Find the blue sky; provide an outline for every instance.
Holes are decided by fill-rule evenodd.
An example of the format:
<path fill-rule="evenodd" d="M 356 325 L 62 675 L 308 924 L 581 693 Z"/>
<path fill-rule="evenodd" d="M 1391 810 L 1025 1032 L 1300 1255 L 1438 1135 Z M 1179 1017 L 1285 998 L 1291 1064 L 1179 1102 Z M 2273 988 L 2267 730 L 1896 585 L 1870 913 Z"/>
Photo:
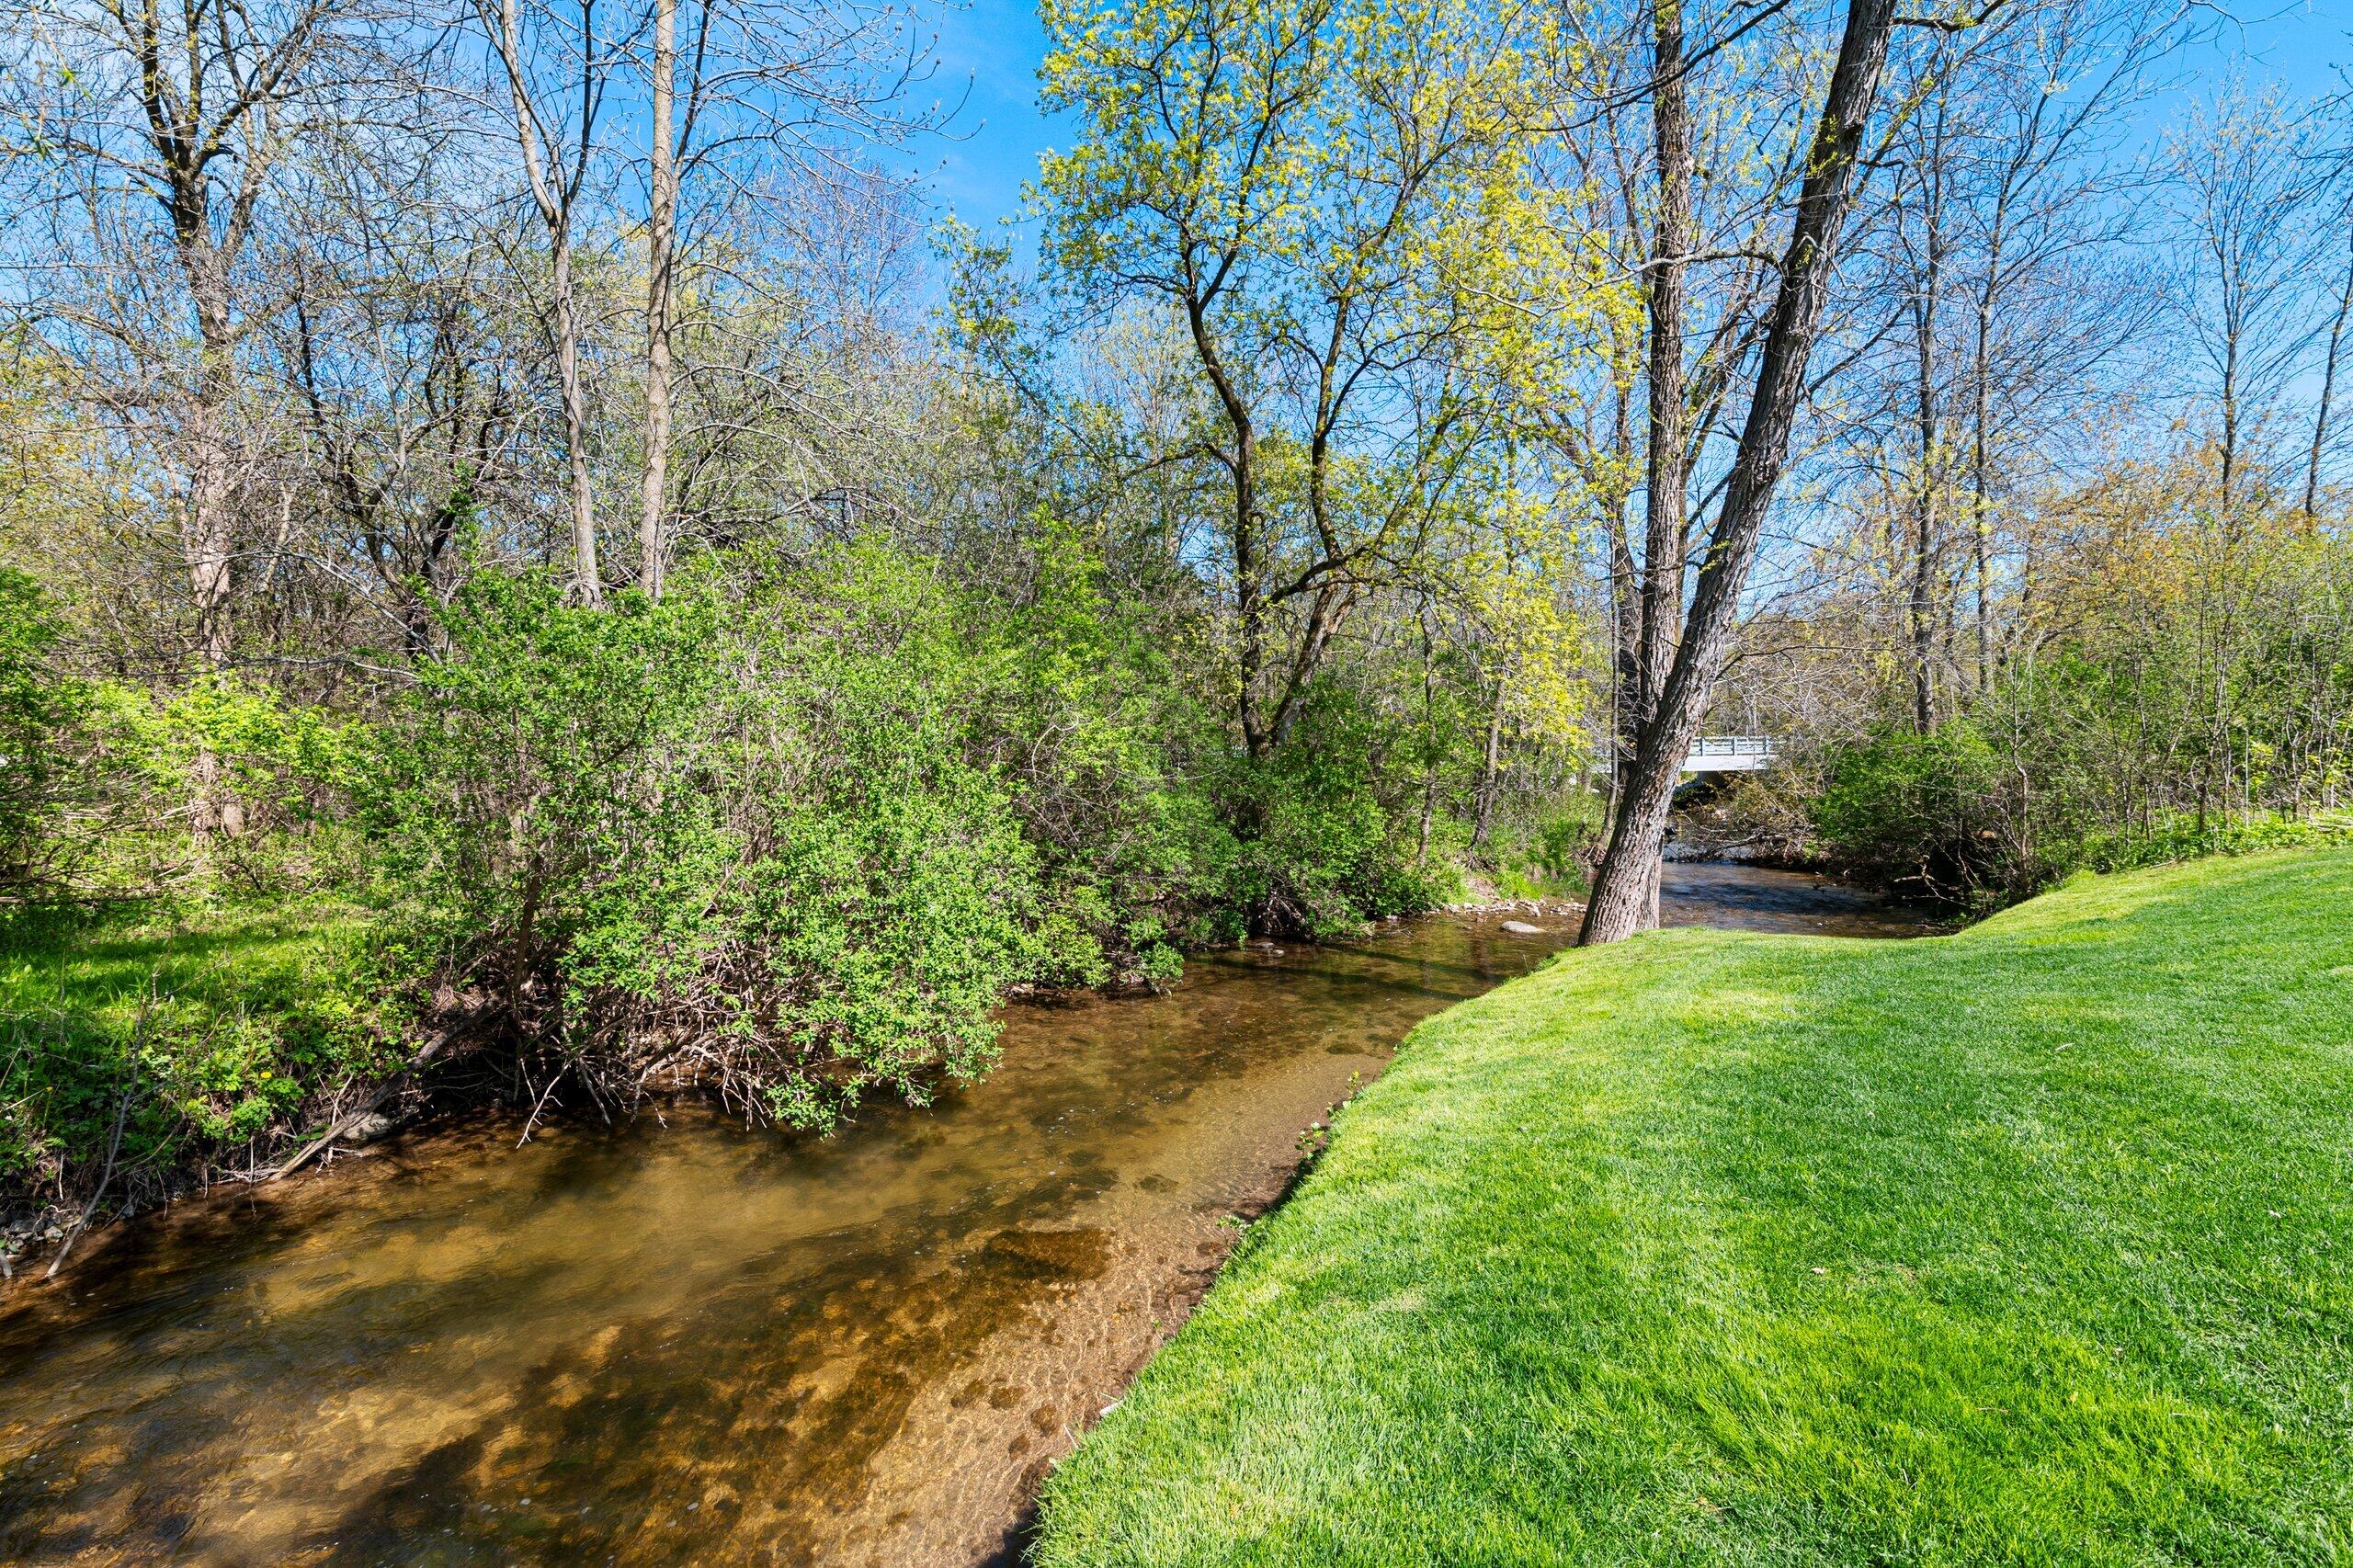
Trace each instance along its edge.
<path fill-rule="evenodd" d="M 910 153 L 941 209 L 982 228 L 1015 212 L 1023 182 L 1034 175 L 1040 153 L 1056 142 L 1056 129 L 1037 110 L 1035 72 L 1045 47 L 1033 0 L 972 0 L 934 15 L 939 37 L 935 92 L 946 104 L 963 103 L 948 138 L 928 139 Z M 2193 94 L 2240 68 L 2250 77 L 2276 79 L 2299 96 L 2315 96 L 2341 85 L 2340 69 L 2353 63 L 2353 0 L 2256 0 L 2254 6 L 2232 7 L 2239 21 L 2224 25 L 2214 45 L 2183 59 L 2184 89 Z"/>
<path fill-rule="evenodd" d="M 1015 212 L 1023 182 L 1034 175 L 1040 153 L 1053 143 L 1053 134 L 1036 107 L 1036 73 L 1045 45 L 1033 0 L 972 0 L 938 16 L 939 68 L 933 87 L 945 105 L 963 101 L 947 139 L 931 139 L 914 152 L 942 211 L 952 210 L 965 221 L 982 228 Z"/>

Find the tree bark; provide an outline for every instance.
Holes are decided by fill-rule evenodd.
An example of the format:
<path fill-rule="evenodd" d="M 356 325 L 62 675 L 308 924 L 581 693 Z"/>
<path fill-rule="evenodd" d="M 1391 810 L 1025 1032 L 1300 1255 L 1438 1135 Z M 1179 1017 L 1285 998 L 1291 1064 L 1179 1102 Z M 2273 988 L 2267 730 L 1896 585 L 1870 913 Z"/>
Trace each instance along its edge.
<path fill-rule="evenodd" d="M 1500 787 L 1501 745 L 1509 683 L 1498 674 L 1484 744 L 1472 846 L 1473 850 L 1483 850 L 1491 838 L 1494 816 Z"/>
<path fill-rule="evenodd" d="M 1644 269 L 1648 330 L 1645 527 L 1638 589 L 1632 604 L 1634 624 L 1628 704 L 1621 713 L 1621 727 L 1634 738 L 1650 721 L 1674 654 L 1676 633 L 1683 616 L 1688 518 L 1688 392 L 1685 371 L 1683 287 L 1692 239 L 1690 129 L 1680 0 L 1656 0 L 1653 13 L 1653 123 L 1658 196 L 1652 256 Z M 1657 925 L 1657 879 L 1653 869 L 1639 921 L 1645 927 Z M 1623 789 L 1614 802 L 1622 810 Z"/>
<path fill-rule="evenodd" d="M 1974 567 L 1974 648 L 1976 669 L 1975 695 L 1982 700 L 1991 689 L 1993 672 L 1992 627 L 1992 579 L 1989 490 L 1990 478 L 1988 370 L 1990 301 L 1982 295 L 1976 319 L 1972 370 L 1972 407 L 1971 503 Z M 1990 250 L 1989 275 L 2000 261 L 1999 225 Z"/>
<path fill-rule="evenodd" d="M 159 87 L 151 87 L 148 110 L 168 188 L 165 201 L 197 329 L 198 371 L 186 434 L 189 482 L 180 526 L 194 613 L 196 650 L 208 667 L 225 668 L 233 648 L 232 608 L 233 501 L 235 481 L 233 423 L 234 414 L 236 330 L 232 319 L 230 267 L 244 229 L 250 198 L 230 215 L 228 244 L 215 237 L 210 176 L 190 137 L 173 134 L 169 105 Z M 251 166 L 245 171 L 248 187 L 258 176 Z"/>
<path fill-rule="evenodd" d="M 483 16 L 507 80 L 516 119 L 518 149 L 531 197 L 550 237 L 552 328 L 557 356 L 568 465 L 574 597 L 584 605 L 600 605 L 603 598 L 595 517 L 593 479 L 587 451 L 587 418 L 579 360 L 579 332 L 572 274 L 573 207 L 582 171 L 564 172 L 553 165 L 553 149 L 544 142 L 538 103 L 527 75 L 517 0 L 499 0 L 494 20 Z M 595 40 L 588 25 L 594 0 L 584 0 L 581 50 L 583 77 L 580 162 L 585 167 L 593 127 L 597 62 Z"/>
<path fill-rule="evenodd" d="M 1645 539 L 1637 618 L 1634 702 L 1631 719 L 1637 736 L 1653 716 L 1671 663 L 1684 610 L 1688 449 L 1688 392 L 1685 372 L 1683 285 L 1692 243 L 1692 155 L 1680 0 L 1656 0 L 1654 10 L 1653 117 L 1659 198 L 1652 256 L 1646 269 L 1649 338 Z M 1657 925 L 1657 885 L 1653 871 L 1639 920 L 1643 929 Z"/>
<path fill-rule="evenodd" d="M 233 346 L 219 253 L 200 242 L 198 254 L 183 253 L 195 301 L 199 338 L 198 384 L 188 431 L 189 486 L 182 521 L 182 540 L 194 608 L 196 650 L 210 670 L 225 669 L 233 651 L 232 589 L 233 524 L 232 506 L 235 480 L 231 422 L 233 416 Z"/>
<path fill-rule="evenodd" d="M 2349 313 L 2353 313 L 2353 259 L 2348 259 L 2347 273 L 2337 311 L 2333 319 L 2324 366 L 2324 375 L 2318 399 L 2301 510 L 2309 522 L 2315 515 L 2316 496 L 2343 335 Z"/>
<path fill-rule="evenodd" d="M 1932 151 L 1927 158 L 1923 269 L 1916 275 L 1911 309 L 1915 334 L 1915 421 L 1918 464 L 1914 494 L 1914 548 L 1907 610 L 1912 645 L 1914 718 L 1916 732 L 1925 735 L 1935 724 L 1935 581 L 1940 567 L 1938 500 L 1941 415 L 1936 381 L 1936 344 L 1943 271 L 1943 142 L 1940 122 Z"/>
<path fill-rule="evenodd" d="M 572 282 L 572 248 L 567 226 L 552 242 L 552 278 L 556 333 L 568 465 L 574 576 L 574 595 L 583 605 L 601 605 L 603 598 L 595 518 L 593 481 L 587 452 L 587 419 L 579 361 L 579 335 Z"/>
<path fill-rule="evenodd" d="M 1808 156 L 1791 234 L 1768 321 L 1750 408 L 1676 653 L 1650 718 L 1641 731 L 1630 782 L 1595 881 L 1579 941 L 1585 945 L 1620 940 L 1654 920 L 1654 889 L 1673 790 L 1722 664 L 1767 513 L 1786 464 L 1790 434 L 1827 289 L 1862 137 L 1877 100 L 1893 20 L 1893 0 L 1850 0 L 1840 50 Z"/>
<path fill-rule="evenodd" d="M 2240 416 L 2238 389 L 2240 338 L 2235 319 L 2226 311 L 2224 359 L 2222 392 L 2222 422 L 2220 482 L 2221 506 L 2227 515 L 2233 501 L 2238 455 Z"/>
<path fill-rule="evenodd" d="M 1206 302 L 1196 290 L 1185 301 L 1188 324 L 1199 358 L 1233 434 L 1233 447 L 1228 464 L 1233 486 L 1233 556 L 1234 563 L 1238 640 L 1238 688 L 1236 711 L 1247 755 L 1253 758 L 1262 756 L 1273 736 L 1260 722 L 1256 688 L 1265 663 L 1265 607 L 1255 527 L 1257 514 L 1255 483 L 1255 423 L 1249 407 L 1233 382 L 1211 334 Z"/>
<path fill-rule="evenodd" d="M 235 338 L 230 295 L 230 256 L 215 239 L 209 176 L 200 163 L 191 163 L 180 148 L 165 140 L 165 164 L 173 183 L 168 202 L 176 252 L 192 303 L 198 332 L 199 372 L 186 435 L 190 482 L 181 520 L 183 553 L 191 591 L 196 650 L 206 669 L 217 674 L 228 668 L 233 647 L 232 562 L 233 551 Z M 193 758 L 191 824 L 200 854 L 211 835 L 242 831 L 243 808 L 225 787 L 220 756 L 206 745 Z M 243 230 L 243 213 L 232 216 L 232 243 Z"/>
<path fill-rule="evenodd" d="M 663 593 L 668 547 L 666 522 L 666 462 L 671 424 L 671 322 L 677 191 L 673 124 L 676 0 L 655 0 L 655 37 L 653 63 L 652 114 L 649 178 L 649 245 L 643 487 L 640 529 L 642 588 L 656 600 Z"/>

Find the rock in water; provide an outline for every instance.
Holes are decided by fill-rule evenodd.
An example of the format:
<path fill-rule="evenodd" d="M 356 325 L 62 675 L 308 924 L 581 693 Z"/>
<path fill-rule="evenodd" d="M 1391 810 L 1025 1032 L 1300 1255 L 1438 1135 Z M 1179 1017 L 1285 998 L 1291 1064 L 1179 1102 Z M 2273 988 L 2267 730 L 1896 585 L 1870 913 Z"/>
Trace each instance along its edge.
<path fill-rule="evenodd" d="M 398 1124 L 393 1118 L 381 1111 L 374 1111 L 358 1119 L 343 1131 L 339 1142 L 351 1145 L 362 1145 L 379 1141 L 396 1131 Z"/>
<path fill-rule="evenodd" d="M 1543 928 L 1528 923 L 1517 920 L 1506 920 L 1501 924 L 1500 929 L 1506 933 L 1517 935 L 1543 935 Z"/>

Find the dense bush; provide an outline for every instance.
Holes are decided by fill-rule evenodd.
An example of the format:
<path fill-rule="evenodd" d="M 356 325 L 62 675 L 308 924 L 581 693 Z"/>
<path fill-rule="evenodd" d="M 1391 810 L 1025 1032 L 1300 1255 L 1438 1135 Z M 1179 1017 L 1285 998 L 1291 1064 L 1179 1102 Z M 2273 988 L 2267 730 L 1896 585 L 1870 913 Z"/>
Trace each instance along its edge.
<path fill-rule="evenodd" d="M 1935 896 L 1965 898 L 1989 888 L 2010 888 L 2027 877 L 1999 798 L 1999 760 L 1981 734 L 1966 722 L 1954 722 L 1923 735 L 1894 729 L 1832 754 L 1824 789 L 1810 805 L 1813 828 L 1841 863 L 1881 882 Z"/>
<path fill-rule="evenodd" d="M 1267 929 L 1329 935 L 1428 902 L 1428 888 L 1405 870 L 1394 822 L 1372 789 L 1366 719 L 1337 691 L 1313 701 L 1292 743 L 1258 763 L 1222 756 L 1205 779 L 1188 778 L 1152 641 L 1108 603 L 1082 551 L 1049 536 L 1020 604 L 978 606 L 919 558 L 872 541 L 831 547 L 800 566 L 757 558 L 718 559 L 656 604 L 626 595 L 605 609 L 577 608 L 547 574 L 477 574 L 446 612 L 447 657 L 424 666 L 381 722 L 364 818 L 402 929 L 436 980 L 508 1014 L 535 1050 L 609 1096 L 694 1081 L 795 1124 L 828 1126 L 870 1088 L 920 1101 L 938 1077 L 971 1078 L 993 1060 L 992 1009 L 1010 984 L 1172 979 L 1179 946 Z"/>
<path fill-rule="evenodd" d="M 358 873 L 347 837 L 335 833 L 367 739 L 364 732 L 315 704 L 290 700 L 267 686 L 230 673 L 203 673 L 173 689 L 146 690 L 112 679 L 77 676 L 56 657 L 60 618 L 44 594 L 25 576 L 0 569 L 0 901 L 83 901 L 171 894 L 313 892 L 328 883 L 347 884 Z"/>
<path fill-rule="evenodd" d="M 1015 593 L 967 591 L 960 611 L 970 655 L 939 677 L 959 682 L 970 756 L 1008 783 L 1025 836 L 1038 856 L 1042 914 L 1040 980 L 1053 984 L 1098 984 L 1121 976 L 1166 981 L 1182 968 L 1177 948 L 1208 939 L 1200 912 L 1218 898 L 1215 870 L 1226 852 L 1226 835 L 1204 795 L 1189 782 L 1188 761 L 1217 726 L 1188 694 L 1165 645 L 1136 607 L 1109 593 L 1100 560 L 1069 531 L 1045 524 Z"/>
<path fill-rule="evenodd" d="M 2078 869 L 2108 869 L 2327 831 L 2310 824 L 2353 805 L 2353 539 L 2262 492 L 2225 501 L 2199 460 L 2110 472 L 2057 504 L 2052 522 L 2069 541 L 2047 569 L 2033 640 L 1988 664 L 1964 699 L 1923 735 L 1907 722 L 1833 749 L 1813 818 L 1828 850 L 1857 869 L 1947 897 L 1998 901 L 2025 895 Z"/>
<path fill-rule="evenodd" d="M 1416 869 L 1404 813 L 1384 802 L 1379 791 L 1380 722 L 1344 686 L 1327 680 L 1312 690 L 1287 743 L 1257 759 L 1230 757 L 1215 781 L 1231 843 L 1221 846 L 1222 894 L 1210 915 L 1220 936 L 1255 930 L 1327 937 L 1352 933 L 1370 918 L 1427 909 L 1441 896 L 1435 873 Z"/>
<path fill-rule="evenodd" d="M 0 1106 L 0 1191 L 17 1218 L 107 1184 L 116 1198 L 152 1196 L 208 1169 L 266 1165 L 409 1058 L 424 1032 L 463 1019 L 501 1071 L 464 1080 L 576 1085 L 608 1104 L 699 1085 L 766 1119 L 822 1129 L 875 1093 L 917 1101 L 994 1062 L 996 1006 L 1015 986 L 1171 983 L 1188 949 L 1259 934 L 1347 936 L 1375 916 L 1427 907 L 1440 887 L 1378 705 L 1338 678 L 1312 689 L 1280 744 L 1252 758 L 1235 745 L 1221 710 L 1176 669 L 1184 633 L 1111 589 L 1096 548 L 1044 520 L 1020 536 L 1015 569 L 961 581 L 934 558 L 875 538 L 714 554 L 683 568 L 660 603 L 627 592 L 586 608 L 549 572 L 472 568 L 389 678 L 330 706 L 228 671 L 138 689 L 109 680 L 57 681 L 49 609 L 27 583 L 0 583 L 0 723 L 8 726 L 11 844 L 56 846 L 63 905 L 18 924 Z"/>
<path fill-rule="evenodd" d="M 56 860 L 63 847 L 56 830 L 65 782 L 61 735 L 78 717 L 85 698 L 81 683 L 66 680 L 50 661 L 59 630 L 46 595 L 25 574 L 0 567 L 0 895 L 19 898 L 53 885 L 63 873 Z"/>
<path fill-rule="evenodd" d="M 1991 906 L 2025 897 L 2079 870 L 2118 871 L 2214 854 L 2232 854 L 2353 839 L 2353 815 L 2324 811 L 2300 817 L 2267 810 L 2200 812 L 2192 801 L 2119 789 L 2113 751 L 2088 757 L 2066 744 L 2066 732 L 2052 729 L 2032 748 L 2008 749 L 1971 719 L 1949 721 L 1925 734 L 1893 729 L 1830 753 L 1822 790 L 1810 803 L 1813 824 L 1826 853 L 1848 869 L 1897 890 L 1964 905 Z"/>
<path fill-rule="evenodd" d="M 995 1035 L 986 1015 L 1006 986 L 1035 968 L 1040 899 L 1036 865 L 1000 782 L 965 760 L 953 704 L 959 653 L 949 605 L 909 562 L 854 551 L 818 568 L 762 581 L 688 580 L 658 606 L 631 597 L 604 610 L 574 608 L 549 576 L 483 574 L 458 597 L 445 621 L 450 648 L 388 716 L 368 818 L 392 894 L 443 979 L 486 991 L 529 1039 L 603 1093 L 631 1097 L 648 1085 L 699 1081 L 796 1124 L 827 1125 L 872 1085 L 920 1099 L 936 1072 L 969 1077 L 989 1062 Z"/>

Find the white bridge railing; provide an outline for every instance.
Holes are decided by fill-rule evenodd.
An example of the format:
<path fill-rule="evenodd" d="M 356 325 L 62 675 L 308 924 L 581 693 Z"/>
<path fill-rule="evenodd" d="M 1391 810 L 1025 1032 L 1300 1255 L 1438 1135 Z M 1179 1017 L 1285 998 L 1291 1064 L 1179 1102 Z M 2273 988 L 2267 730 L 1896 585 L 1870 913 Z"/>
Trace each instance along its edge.
<path fill-rule="evenodd" d="M 1778 742 L 1775 737 L 1756 735 L 1713 735 L 1696 738 L 1680 770 L 1687 773 L 1761 770 L 1768 767 L 1777 756 Z"/>

